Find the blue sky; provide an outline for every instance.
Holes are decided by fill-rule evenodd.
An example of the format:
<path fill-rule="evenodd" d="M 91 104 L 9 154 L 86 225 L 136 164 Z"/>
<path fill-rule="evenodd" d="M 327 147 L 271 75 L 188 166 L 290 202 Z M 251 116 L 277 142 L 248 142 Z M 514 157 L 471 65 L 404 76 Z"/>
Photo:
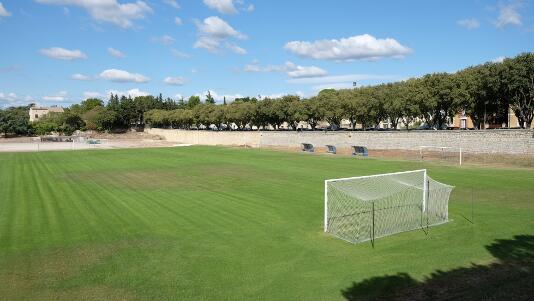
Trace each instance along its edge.
<path fill-rule="evenodd" d="M 135 95 L 162 93 L 166 97 L 186 97 L 211 91 L 220 102 L 225 95 L 230 100 L 237 96 L 275 96 L 285 94 L 313 95 L 324 88 L 351 87 L 354 80 L 360 85 L 399 80 L 434 72 L 453 72 L 468 66 L 534 50 L 534 3 L 530 1 L 390 1 L 218 0 L 0 0 L 0 107 L 35 102 L 44 105 L 55 104 L 65 106 L 93 96 L 107 99 L 110 92 Z"/>

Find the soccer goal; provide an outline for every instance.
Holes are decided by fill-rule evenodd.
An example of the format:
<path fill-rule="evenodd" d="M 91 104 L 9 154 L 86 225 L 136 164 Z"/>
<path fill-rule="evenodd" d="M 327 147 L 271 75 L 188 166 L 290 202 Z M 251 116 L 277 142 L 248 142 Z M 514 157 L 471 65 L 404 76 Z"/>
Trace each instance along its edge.
<path fill-rule="evenodd" d="M 419 146 L 419 157 L 421 161 L 428 160 L 437 160 L 441 161 L 450 162 L 456 164 L 462 165 L 462 148 L 460 147 L 431 146 L 430 146 Z"/>
<path fill-rule="evenodd" d="M 448 222 L 448 205 L 449 197 L 453 187 L 436 181 L 428 177 L 426 169 L 419 170 L 357 177 L 325 180 L 324 231 L 352 243 L 362 242 L 394 234 L 441 224 Z"/>

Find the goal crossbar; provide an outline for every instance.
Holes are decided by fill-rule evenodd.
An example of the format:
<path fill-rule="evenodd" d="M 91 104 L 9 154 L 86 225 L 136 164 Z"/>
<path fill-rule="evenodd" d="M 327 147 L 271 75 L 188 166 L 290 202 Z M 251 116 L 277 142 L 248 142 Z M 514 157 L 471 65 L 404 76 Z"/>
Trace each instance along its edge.
<path fill-rule="evenodd" d="M 426 150 L 430 150 L 430 151 L 434 150 L 444 152 L 442 151 L 453 152 L 458 152 L 459 154 L 458 161 L 459 159 L 459 165 L 462 165 L 463 153 L 462 147 L 450 146 L 419 146 L 419 150 L 420 160 L 423 160 L 423 151 Z"/>

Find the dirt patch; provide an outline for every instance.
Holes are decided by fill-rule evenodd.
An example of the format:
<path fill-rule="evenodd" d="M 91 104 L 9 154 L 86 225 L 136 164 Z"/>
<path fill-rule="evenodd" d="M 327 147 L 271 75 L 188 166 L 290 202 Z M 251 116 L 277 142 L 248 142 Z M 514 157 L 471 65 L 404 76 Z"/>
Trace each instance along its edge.
<path fill-rule="evenodd" d="M 88 269 L 105 263 L 107 259 L 117 255 L 132 248 L 149 248 L 155 244 L 144 240 L 132 240 L 112 243 L 53 250 L 3 255 L 0 261 L 0 300 L 137 300 L 133 292 L 100 284 L 93 284 L 85 282 L 78 284 L 75 280 L 72 284 L 64 285 L 68 282 L 77 279 Z"/>

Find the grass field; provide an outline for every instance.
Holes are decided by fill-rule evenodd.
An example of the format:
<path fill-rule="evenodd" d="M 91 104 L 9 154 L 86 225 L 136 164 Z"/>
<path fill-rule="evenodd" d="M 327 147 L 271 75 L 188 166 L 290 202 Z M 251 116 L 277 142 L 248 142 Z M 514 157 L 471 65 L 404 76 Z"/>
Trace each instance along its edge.
<path fill-rule="evenodd" d="M 437 291 L 452 299 L 498 297 L 513 291 L 517 299 L 528 297 L 534 286 L 532 266 L 534 255 L 534 171 L 527 169 L 498 169 L 443 166 L 424 163 L 289 153 L 252 149 L 191 147 L 175 148 L 0 154 L 0 300 L 335 300 L 372 298 L 384 293 L 429 297 Z M 377 240 L 373 249 L 370 243 L 352 245 L 323 233 L 323 179 L 409 170 L 427 168 L 434 180 L 456 186 L 450 201 L 450 223 L 430 229 L 429 233 L 414 231 Z M 474 200 L 474 223 L 470 222 L 472 196 Z"/>

